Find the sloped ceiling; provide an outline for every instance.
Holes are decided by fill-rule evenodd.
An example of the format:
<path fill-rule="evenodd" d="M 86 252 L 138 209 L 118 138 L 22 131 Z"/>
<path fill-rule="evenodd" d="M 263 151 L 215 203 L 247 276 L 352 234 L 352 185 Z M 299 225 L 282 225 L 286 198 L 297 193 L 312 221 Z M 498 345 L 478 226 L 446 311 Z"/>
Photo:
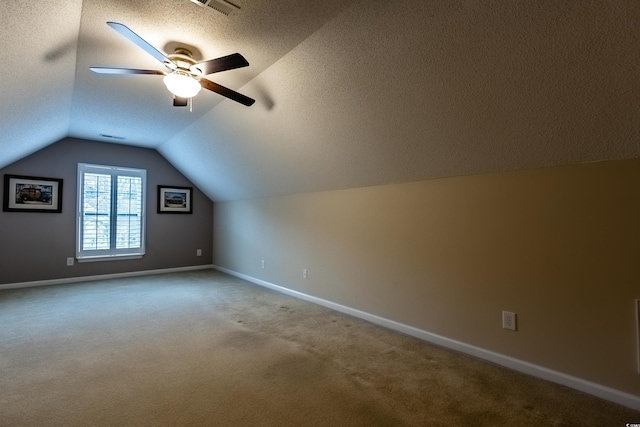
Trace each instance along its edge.
<path fill-rule="evenodd" d="M 591 2 L 584 1 L 386 0 L 235 0 L 240 10 L 228 17 L 183 0 L 73 0 L 41 2 L 10 0 L 0 3 L 3 25 L 0 30 L 5 61 L 0 82 L 0 168 L 65 136 L 104 141 L 101 133 L 123 137 L 118 143 L 155 148 L 215 201 L 259 197 L 595 161 L 640 157 L 640 6 L 636 0 Z M 171 107 L 171 97 L 158 76 L 104 77 L 89 72 L 89 65 L 162 69 L 159 63 L 106 25 L 106 21 L 122 22 L 159 49 L 170 53 L 176 45 L 192 47 L 199 60 L 240 52 L 251 62 L 249 67 L 210 75 L 210 79 L 258 100 L 249 108 L 204 90 L 194 100 L 193 110 Z"/>

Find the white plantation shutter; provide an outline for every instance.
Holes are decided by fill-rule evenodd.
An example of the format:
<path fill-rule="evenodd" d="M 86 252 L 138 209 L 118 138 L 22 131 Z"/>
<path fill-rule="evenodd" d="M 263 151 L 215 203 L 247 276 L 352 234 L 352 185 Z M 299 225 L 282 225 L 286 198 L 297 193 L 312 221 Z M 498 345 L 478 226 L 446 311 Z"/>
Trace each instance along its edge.
<path fill-rule="evenodd" d="M 129 249 L 141 247 L 142 229 L 142 178 L 130 176 L 117 176 L 117 183 L 116 212 L 116 249 Z"/>
<path fill-rule="evenodd" d="M 124 257 L 140 257 L 144 254 L 145 206 L 146 170 L 100 165 L 78 164 L 78 232 L 76 257 L 81 261 L 112 259 Z"/>
<path fill-rule="evenodd" d="M 79 205 L 83 208 L 82 221 L 82 250 L 101 250 L 110 248 L 111 199 L 111 175 L 91 173 L 86 172 L 83 177 L 82 194 L 82 203 Z"/>

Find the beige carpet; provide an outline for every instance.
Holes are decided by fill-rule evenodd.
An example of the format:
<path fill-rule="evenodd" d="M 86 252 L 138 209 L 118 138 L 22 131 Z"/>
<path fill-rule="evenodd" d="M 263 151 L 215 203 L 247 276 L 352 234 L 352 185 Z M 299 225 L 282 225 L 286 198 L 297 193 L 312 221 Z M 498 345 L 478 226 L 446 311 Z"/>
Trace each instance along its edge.
<path fill-rule="evenodd" d="M 630 422 L 640 422 L 640 413 L 566 388 L 522 375 L 468 356 L 452 352 L 326 309 L 264 289 L 214 271 L 193 272 L 25 289 L 0 291 L 0 426 L 570 426 L 622 426 Z"/>

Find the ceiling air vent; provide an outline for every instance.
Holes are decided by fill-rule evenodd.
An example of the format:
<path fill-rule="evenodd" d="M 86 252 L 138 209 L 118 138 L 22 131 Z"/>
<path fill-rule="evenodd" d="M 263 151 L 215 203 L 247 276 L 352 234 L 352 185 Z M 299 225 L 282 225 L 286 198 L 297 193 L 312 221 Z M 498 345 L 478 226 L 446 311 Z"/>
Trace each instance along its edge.
<path fill-rule="evenodd" d="M 189 0 L 201 6 L 210 8 L 214 10 L 227 16 L 240 9 L 237 5 L 225 0 Z"/>
<path fill-rule="evenodd" d="M 108 134 L 101 133 L 100 136 L 104 138 L 114 139 L 119 140 L 125 140 L 125 137 L 120 136 L 116 136 Z"/>

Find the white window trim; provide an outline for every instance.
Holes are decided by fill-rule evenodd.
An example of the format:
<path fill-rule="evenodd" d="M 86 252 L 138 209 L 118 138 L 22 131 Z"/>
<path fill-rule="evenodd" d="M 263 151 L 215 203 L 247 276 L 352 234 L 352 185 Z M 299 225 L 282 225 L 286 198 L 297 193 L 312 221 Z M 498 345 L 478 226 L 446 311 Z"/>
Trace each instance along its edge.
<path fill-rule="evenodd" d="M 77 186 L 76 238 L 76 259 L 80 262 L 89 262 L 132 259 L 141 259 L 145 253 L 146 229 L 146 195 L 147 191 L 146 174 L 146 170 L 131 168 L 114 166 L 78 163 Z M 120 175 L 125 176 L 136 176 L 142 178 L 142 211 L 141 215 L 142 219 L 141 224 L 141 244 L 140 248 L 129 249 L 90 251 L 83 251 L 82 248 L 83 205 L 84 183 L 83 174 L 89 172 L 107 174 L 114 176 Z"/>

